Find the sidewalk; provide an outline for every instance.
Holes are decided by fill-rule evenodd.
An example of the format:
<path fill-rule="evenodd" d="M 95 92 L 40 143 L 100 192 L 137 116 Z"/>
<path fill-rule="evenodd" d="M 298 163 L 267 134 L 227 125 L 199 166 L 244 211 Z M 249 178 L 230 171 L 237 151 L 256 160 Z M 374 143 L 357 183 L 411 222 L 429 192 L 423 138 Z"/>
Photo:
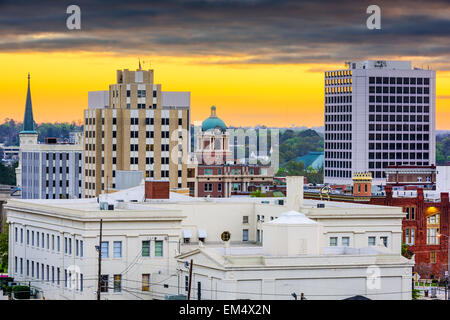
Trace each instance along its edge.
<path fill-rule="evenodd" d="M 418 300 L 445 300 L 445 289 L 443 288 L 438 287 L 437 289 L 436 296 L 435 298 L 431 298 L 431 293 L 429 289 L 428 296 L 429 297 L 425 297 L 424 294 L 424 293 L 421 289 L 420 298 L 419 296 Z M 449 292 L 448 293 L 449 295 Z"/>

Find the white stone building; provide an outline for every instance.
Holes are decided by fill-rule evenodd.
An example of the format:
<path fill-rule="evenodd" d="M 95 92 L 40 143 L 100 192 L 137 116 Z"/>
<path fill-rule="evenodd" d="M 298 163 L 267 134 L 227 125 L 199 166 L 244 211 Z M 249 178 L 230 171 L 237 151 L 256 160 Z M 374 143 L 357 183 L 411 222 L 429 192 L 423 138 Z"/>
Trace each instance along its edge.
<path fill-rule="evenodd" d="M 143 185 L 96 198 L 77 200 L 10 200 L 5 207 L 10 227 L 9 273 L 18 281 L 29 282 L 39 291 L 38 298 L 55 299 L 95 299 L 98 280 L 98 253 L 95 248 L 99 243 L 99 220 L 103 219 L 103 247 L 102 274 L 105 280 L 101 294 L 103 299 L 163 299 L 168 295 L 185 294 L 186 263 L 193 259 L 195 267 L 192 298 L 197 299 L 199 281 L 201 299 L 291 299 L 287 294 L 299 283 L 305 284 L 303 292 L 311 299 L 337 299 L 360 294 L 372 294 L 372 298 L 382 297 L 386 299 L 409 299 L 411 295 L 411 270 L 413 262 L 401 257 L 401 221 L 404 215 L 401 208 L 326 202 L 324 207 L 317 205 L 319 201 L 303 200 L 302 178 L 288 178 L 288 196 L 284 205 L 276 204 L 278 199 L 268 199 L 236 197 L 217 199 L 194 198 L 170 192 L 170 199 L 150 199 Z M 376 266 L 381 273 L 381 288 L 375 293 L 367 291 L 366 281 L 369 266 Z M 228 230 L 232 237 L 225 247 L 220 234 Z M 284 220 L 308 222 L 284 225 Z M 244 291 L 241 286 L 249 286 L 250 290 Z M 314 290 L 306 290 L 305 286 L 313 286 Z M 230 290 L 234 294 L 221 294 Z M 337 290 L 325 290 L 328 286 Z"/>

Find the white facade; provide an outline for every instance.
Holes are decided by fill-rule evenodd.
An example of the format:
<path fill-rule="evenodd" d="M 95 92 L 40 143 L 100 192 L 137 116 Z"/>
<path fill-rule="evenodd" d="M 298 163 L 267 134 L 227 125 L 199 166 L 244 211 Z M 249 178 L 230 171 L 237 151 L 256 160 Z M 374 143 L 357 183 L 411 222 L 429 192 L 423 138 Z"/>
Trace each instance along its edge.
<path fill-rule="evenodd" d="M 142 275 L 150 274 L 150 282 L 157 280 L 159 274 L 169 275 L 175 268 L 173 258 L 179 251 L 180 215 L 165 209 L 163 217 L 159 210 L 139 211 L 118 210 L 114 212 L 95 210 L 92 205 L 93 201 L 81 200 L 49 200 L 43 203 L 31 200 L 11 200 L 8 204 L 8 221 L 10 229 L 9 274 L 17 281 L 30 282 L 32 286 L 38 290 L 37 298 L 54 299 L 87 299 L 92 300 L 96 298 L 98 273 L 98 253 L 95 247 L 99 245 L 99 220 L 103 218 L 103 231 L 102 242 L 107 243 L 102 248 L 104 256 L 102 260 L 102 275 L 108 276 L 108 292 L 102 292 L 102 299 L 137 299 L 136 295 L 143 299 L 161 297 L 161 294 L 142 290 Z M 142 254 L 142 241 L 149 241 L 150 248 L 148 257 Z M 121 275 L 120 289 L 114 286 L 114 275 Z M 162 242 L 162 253 L 159 257 L 155 251 L 157 241 Z"/>
<path fill-rule="evenodd" d="M 16 175 L 17 183 L 22 189 L 21 195 L 23 199 L 38 199 L 81 198 L 83 193 L 82 179 L 83 173 L 83 147 L 81 137 L 82 133 L 77 133 L 71 137 L 74 143 L 56 143 L 52 144 L 44 143 L 38 143 L 37 138 L 37 134 L 20 134 L 20 152 L 19 165 L 16 171 Z"/>
<path fill-rule="evenodd" d="M 436 191 L 439 192 L 448 192 L 450 189 L 450 166 L 444 166 L 436 166 Z"/>
<path fill-rule="evenodd" d="M 350 63 L 348 70 L 325 71 L 325 138 L 324 142 L 325 160 L 325 183 L 334 184 L 352 184 L 352 177 L 355 172 L 372 172 L 374 185 L 385 184 L 384 168 L 389 165 L 435 165 L 435 71 L 411 68 L 411 63 L 406 61 L 365 61 Z"/>
<path fill-rule="evenodd" d="M 97 199 L 67 200 L 10 200 L 5 207 L 10 228 L 9 274 L 17 281 L 30 281 L 46 299 L 94 299 L 97 286 L 97 252 L 94 247 L 99 244 L 99 219 L 103 218 L 103 241 L 108 241 L 109 257 L 102 260 L 102 275 L 109 275 L 109 292 L 102 292 L 102 299 L 164 299 L 166 294 L 184 294 L 185 267 L 182 262 L 194 257 L 196 280 L 203 273 L 209 284 L 201 283 L 202 288 L 220 288 L 211 298 L 224 299 L 240 299 L 243 295 L 220 295 L 220 290 L 244 293 L 243 286 L 268 286 L 268 292 L 264 289 L 261 297 L 251 294 L 251 298 L 290 299 L 284 294 L 299 283 L 314 283 L 313 278 L 328 278 L 309 294 L 317 293 L 321 285 L 341 287 L 346 283 L 355 283 L 354 290 L 329 291 L 331 295 L 363 292 L 363 279 L 369 265 L 381 266 L 387 281 L 381 291 L 401 292 L 405 295 L 393 295 L 385 298 L 403 299 L 412 295 L 404 287 L 407 280 L 410 288 L 411 262 L 401 259 L 401 222 L 404 215 L 401 208 L 332 202 L 327 202 L 324 208 L 316 206 L 320 201 L 300 199 L 301 188 L 287 194 L 298 201 L 289 202 L 290 206 L 261 202 L 268 199 L 242 197 L 225 199 L 194 198 L 170 192 L 170 199 L 144 199 L 144 184 L 134 188 L 100 196 L 98 204 Z M 200 255 L 194 256 L 201 251 L 222 263 L 221 266 L 209 267 Z M 65 270 L 75 275 L 73 289 L 65 286 Z M 228 249 L 224 248 L 221 233 L 228 230 L 231 235 Z M 44 265 L 44 281 L 30 268 Z M 120 275 L 120 291 L 114 292 L 114 275 Z M 72 252 L 65 253 L 65 238 L 71 239 Z M 144 256 L 144 241 L 150 241 L 150 256 Z M 60 284 L 52 278 L 52 269 L 60 271 Z M 103 202 L 114 205 L 114 210 L 99 210 Z M 60 251 L 53 248 L 53 237 L 60 237 Z M 121 256 L 114 257 L 115 245 L 120 240 Z M 36 241 L 37 233 L 44 234 L 44 247 Z M 149 291 L 143 291 L 144 284 L 147 274 L 150 280 Z M 284 274 L 288 282 L 270 280 Z M 163 249 L 157 257 L 156 240 Z M 287 186 L 297 186 L 293 177 Z M 237 279 L 256 281 L 237 283 Z M 80 241 L 83 241 L 83 256 L 81 256 Z M 81 291 L 81 273 L 83 277 L 83 291 Z M 290 215 L 281 215 L 287 211 L 292 211 Z M 47 281 L 47 264 L 50 273 Z M 322 295 L 323 299 L 334 298 Z M 224 258 L 225 253 L 233 256 Z M 233 252 L 239 252 L 235 259 Z M 291 225 L 283 225 L 287 220 Z M 220 259 L 220 250 L 224 250 Z"/>
<path fill-rule="evenodd" d="M 383 252 L 368 248 L 366 250 L 331 253 L 317 255 L 269 256 L 257 248 L 235 248 L 227 251 L 222 248 L 200 248 L 178 256 L 178 265 L 181 272 L 182 287 L 189 271 L 184 266 L 186 261 L 194 260 L 192 283 L 191 299 L 197 300 L 199 291 L 202 300 L 214 300 L 218 299 L 229 300 L 235 299 L 286 300 L 293 300 L 292 293 L 296 293 L 298 297 L 303 293 L 307 300 L 340 300 L 357 295 L 362 295 L 375 300 L 411 300 L 411 277 L 413 262 L 399 255 Z M 184 286 L 181 293 L 187 293 Z"/>

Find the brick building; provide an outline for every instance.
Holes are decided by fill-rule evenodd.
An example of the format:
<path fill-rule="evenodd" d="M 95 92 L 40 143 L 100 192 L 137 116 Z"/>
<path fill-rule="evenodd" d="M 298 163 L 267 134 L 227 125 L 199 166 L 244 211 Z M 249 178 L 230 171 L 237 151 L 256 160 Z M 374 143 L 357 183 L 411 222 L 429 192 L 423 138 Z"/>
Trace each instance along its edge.
<path fill-rule="evenodd" d="M 415 254 L 415 271 L 419 273 L 423 278 L 442 278 L 446 269 L 448 271 L 448 262 L 449 226 L 450 222 L 449 213 L 449 192 L 442 192 L 439 194 L 435 191 L 427 190 L 425 191 L 421 188 L 409 191 L 394 191 L 392 185 L 386 185 L 383 195 L 375 195 L 373 194 L 365 196 L 357 192 L 353 195 L 345 194 L 330 194 L 330 201 L 352 202 L 376 205 L 393 206 L 401 207 L 405 213 L 402 223 L 403 236 L 402 243 L 408 244 L 408 250 Z M 320 194 L 312 192 L 304 192 L 304 199 L 320 199 Z M 354 182 L 365 191 L 365 187 L 358 178 Z M 366 183 L 371 184 L 370 179 Z"/>
<path fill-rule="evenodd" d="M 439 201 L 433 201 L 425 199 L 423 189 L 417 189 L 415 197 L 393 197 L 392 187 L 388 185 L 385 188 L 386 195 L 382 197 L 371 197 L 370 204 L 380 205 L 397 206 L 402 207 L 406 215 L 402 222 L 403 236 L 403 242 L 409 245 L 409 249 L 415 254 L 416 272 L 423 273 L 421 264 L 427 264 L 426 269 L 429 269 L 429 275 L 438 278 L 443 275 L 444 270 L 448 270 L 449 218 L 449 192 L 441 192 Z M 421 275 L 426 277 L 426 273 Z"/>
<path fill-rule="evenodd" d="M 415 189 L 420 188 L 430 190 L 436 190 L 436 168 L 435 164 L 430 166 L 387 166 L 385 171 L 386 175 L 386 184 L 407 189 Z"/>
<path fill-rule="evenodd" d="M 195 182 L 195 196 L 200 197 L 229 197 L 236 194 L 248 194 L 263 185 L 272 185 L 274 173 L 273 168 L 269 165 L 240 164 L 233 158 L 226 125 L 216 114 L 216 107 L 212 105 L 210 117 L 203 121 L 200 134 L 195 137 L 198 141 L 195 153 L 196 159 L 198 163 Z"/>

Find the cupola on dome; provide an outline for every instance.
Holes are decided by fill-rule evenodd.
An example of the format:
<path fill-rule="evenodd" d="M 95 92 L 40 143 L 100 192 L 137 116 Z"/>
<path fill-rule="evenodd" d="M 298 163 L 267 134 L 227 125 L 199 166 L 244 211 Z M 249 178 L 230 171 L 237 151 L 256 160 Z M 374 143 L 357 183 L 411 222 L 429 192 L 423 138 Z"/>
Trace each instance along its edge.
<path fill-rule="evenodd" d="M 227 128 L 223 120 L 222 120 L 216 116 L 216 107 L 212 105 L 211 110 L 211 114 L 209 118 L 208 118 L 202 122 L 202 131 L 213 130 L 217 128 L 221 130 L 222 132 L 226 131 Z"/>

